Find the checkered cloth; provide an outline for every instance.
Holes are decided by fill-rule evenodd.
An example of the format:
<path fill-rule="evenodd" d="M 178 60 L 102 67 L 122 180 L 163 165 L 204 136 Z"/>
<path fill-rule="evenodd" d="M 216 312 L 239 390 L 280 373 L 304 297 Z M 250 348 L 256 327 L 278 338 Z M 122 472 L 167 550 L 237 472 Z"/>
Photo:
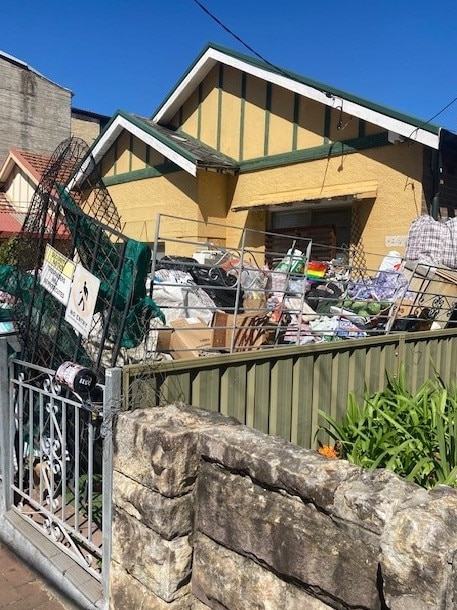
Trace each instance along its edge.
<path fill-rule="evenodd" d="M 457 268 L 457 218 L 450 219 L 445 223 L 434 220 L 431 216 L 424 215 L 417 218 L 412 222 L 408 233 L 405 256 L 407 260 L 411 260 L 420 262 L 435 266 L 442 265 L 453 269 Z"/>

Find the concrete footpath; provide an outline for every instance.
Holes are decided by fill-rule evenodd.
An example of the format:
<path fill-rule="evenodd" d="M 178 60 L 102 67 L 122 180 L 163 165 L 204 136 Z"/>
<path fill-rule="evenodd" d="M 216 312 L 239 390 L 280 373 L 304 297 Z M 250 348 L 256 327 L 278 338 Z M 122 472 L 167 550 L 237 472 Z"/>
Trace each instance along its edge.
<path fill-rule="evenodd" d="M 0 609 L 17 610 L 79 610 L 79 606 L 67 600 L 48 583 L 41 575 L 34 572 L 32 568 L 0 541 Z"/>

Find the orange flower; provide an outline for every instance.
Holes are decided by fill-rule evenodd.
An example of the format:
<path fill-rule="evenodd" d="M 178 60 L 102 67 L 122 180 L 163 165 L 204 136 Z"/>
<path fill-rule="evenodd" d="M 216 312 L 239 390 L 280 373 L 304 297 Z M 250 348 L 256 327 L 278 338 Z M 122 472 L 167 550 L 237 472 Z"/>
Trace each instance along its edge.
<path fill-rule="evenodd" d="M 323 445 L 319 446 L 318 451 L 320 454 L 332 459 L 334 459 L 338 458 L 338 455 L 334 448 L 329 445 Z"/>

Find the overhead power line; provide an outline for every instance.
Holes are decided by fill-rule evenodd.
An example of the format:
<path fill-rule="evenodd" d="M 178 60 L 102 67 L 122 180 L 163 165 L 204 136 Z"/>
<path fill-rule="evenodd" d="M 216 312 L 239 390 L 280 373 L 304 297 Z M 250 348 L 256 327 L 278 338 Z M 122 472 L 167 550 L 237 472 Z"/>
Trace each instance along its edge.
<path fill-rule="evenodd" d="M 277 71 L 285 76 L 290 77 L 290 75 L 282 69 L 269 61 L 243 40 L 211 12 L 198 0 L 193 0 L 193 2 L 221 27 L 254 55 Z M 421 124 L 413 130 L 409 137 L 410 137 L 419 129 L 429 124 L 457 101 L 457 96 L 456 96 L 433 116 Z"/>
<path fill-rule="evenodd" d="M 275 70 L 285 74 L 279 67 L 270 62 L 244 41 L 222 22 L 212 13 L 198 0 L 193 0 L 195 4 L 196 4 L 212 19 L 227 32 L 232 36 L 239 42 L 247 49 L 256 56 L 264 62 L 274 68 Z"/>

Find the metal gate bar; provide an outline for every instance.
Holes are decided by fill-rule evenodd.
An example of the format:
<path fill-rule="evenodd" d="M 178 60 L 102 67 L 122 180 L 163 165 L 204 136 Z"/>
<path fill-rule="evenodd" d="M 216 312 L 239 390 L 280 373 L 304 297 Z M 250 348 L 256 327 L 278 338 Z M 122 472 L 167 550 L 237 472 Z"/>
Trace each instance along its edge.
<path fill-rule="evenodd" d="M 4 510 L 13 509 L 48 537 L 98 580 L 102 580 L 102 558 L 108 559 L 102 544 L 110 534 L 110 515 L 112 469 L 111 430 L 111 412 L 114 396 L 110 391 L 110 404 L 87 402 L 55 382 L 54 371 L 10 357 L 6 370 L 9 384 L 2 383 L 2 411 L 8 415 L 4 420 L 1 443 L 3 488 L 5 501 Z M 2 352 L 6 346 L 1 338 Z M 103 534 L 103 523 L 108 531 Z M 8 395 L 4 386 L 9 387 Z"/>

